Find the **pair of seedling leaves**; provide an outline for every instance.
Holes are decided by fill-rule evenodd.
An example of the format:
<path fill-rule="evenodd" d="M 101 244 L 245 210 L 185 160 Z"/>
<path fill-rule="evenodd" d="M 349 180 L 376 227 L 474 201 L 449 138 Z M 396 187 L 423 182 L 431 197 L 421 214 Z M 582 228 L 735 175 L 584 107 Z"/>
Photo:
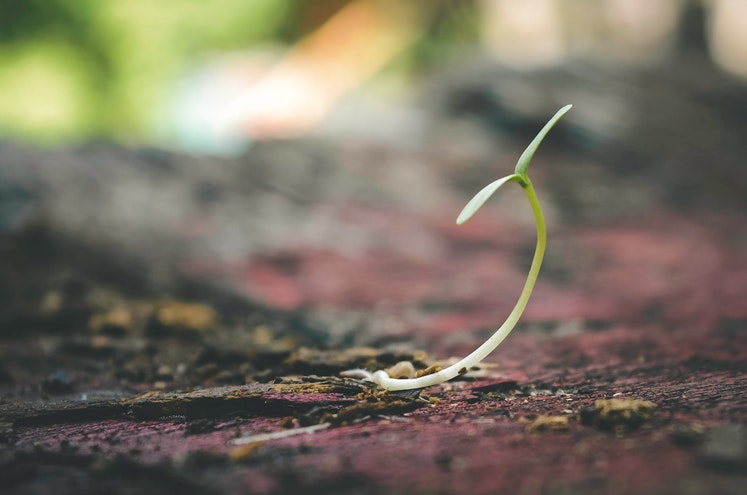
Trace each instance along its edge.
<path fill-rule="evenodd" d="M 464 373 L 472 367 L 477 365 L 505 339 L 517 323 L 525 308 L 535 285 L 544 255 L 546 244 L 546 229 L 544 217 L 537 196 L 527 173 L 528 166 L 541 142 L 556 123 L 571 109 L 572 105 L 567 105 L 559 110 L 547 123 L 532 141 L 519 158 L 514 173 L 488 184 L 471 199 L 457 218 L 457 224 L 461 225 L 470 219 L 495 192 L 503 185 L 512 182 L 519 184 L 527 196 L 535 219 L 537 231 L 537 244 L 526 282 L 515 306 L 503 324 L 497 329 L 493 335 L 468 356 L 449 366 L 434 373 L 415 378 L 393 378 L 384 370 L 377 371 L 372 374 L 365 371 L 365 378 L 388 390 L 404 390 L 422 388 L 442 383 Z"/>

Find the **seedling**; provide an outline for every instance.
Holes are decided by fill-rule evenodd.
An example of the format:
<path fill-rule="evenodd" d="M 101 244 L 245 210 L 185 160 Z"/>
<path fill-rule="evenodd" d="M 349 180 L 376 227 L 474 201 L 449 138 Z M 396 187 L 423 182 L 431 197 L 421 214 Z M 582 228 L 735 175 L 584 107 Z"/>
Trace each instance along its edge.
<path fill-rule="evenodd" d="M 430 374 L 416 378 L 391 378 L 387 372 L 382 370 L 365 374 L 368 379 L 388 390 L 406 390 L 426 387 L 442 383 L 464 373 L 481 362 L 488 355 L 508 336 L 520 318 L 527 304 L 536 282 L 546 247 L 546 231 L 545 220 L 537 196 L 527 173 L 528 166 L 536 150 L 551 128 L 571 109 L 572 105 L 567 105 L 559 110 L 545 125 L 521 155 L 518 161 L 513 174 L 497 180 L 486 186 L 471 199 L 459 215 L 456 222 L 459 226 L 469 220 L 500 187 L 509 182 L 514 182 L 520 185 L 528 198 L 535 219 L 537 231 L 537 242 L 534 255 L 526 281 L 516 304 L 505 321 L 492 336 L 469 355 L 448 367 Z"/>

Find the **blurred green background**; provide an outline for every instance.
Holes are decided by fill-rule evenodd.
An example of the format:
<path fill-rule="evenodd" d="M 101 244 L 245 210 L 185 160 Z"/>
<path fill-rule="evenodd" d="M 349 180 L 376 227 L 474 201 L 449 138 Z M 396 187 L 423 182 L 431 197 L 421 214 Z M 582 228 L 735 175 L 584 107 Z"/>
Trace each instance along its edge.
<path fill-rule="evenodd" d="M 42 143 L 59 143 L 101 139 L 140 143 L 160 143 L 181 122 L 176 107 L 183 104 L 179 92 L 190 83 L 201 83 L 199 70 L 224 55 L 240 54 L 244 61 L 257 54 L 269 53 L 276 57 L 312 33 L 347 5 L 362 4 L 384 13 L 375 29 L 387 31 L 403 17 L 411 17 L 402 24 L 411 36 L 387 57 L 385 65 L 370 70 L 412 86 L 413 76 L 452 65 L 470 55 L 485 53 L 498 63 L 525 68 L 558 65 L 569 58 L 587 58 L 622 66 L 656 63 L 673 50 L 676 29 L 688 4 L 705 8 L 710 55 L 727 71 L 747 78 L 747 0 L 727 0 L 441 0 L 402 2 L 395 0 L 169 0 L 0 0 L 0 137 Z M 311 55 L 318 62 L 341 55 L 330 46 Z M 188 105 L 199 105 L 204 93 L 194 92 Z M 338 31 L 339 46 L 345 46 L 350 32 Z"/>
<path fill-rule="evenodd" d="M 0 0 L 3 14 L 0 21 L 0 133 L 44 142 L 95 137 L 142 138 L 153 132 L 152 109 L 161 104 L 188 62 L 206 51 L 239 49 L 262 41 L 288 37 L 293 29 L 286 14 L 295 2 L 291 0 L 211 0 L 207 1 L 169 0 L 154 2 L 147 0 L 30 0 L 26 1 Z"/>
<path fill-rule="evenodd" d="M 269 44 L 282 47 L 290 45 L 318 26 L 346 2 L 340 0 L 313 2 L 297 0 L 166 0 L 155 2 L 148 0 L 0 0 L 0 135 L 41 143 L 51 143 L 101 138 L 119 140 L 152 141 L 157 132 L 158 120 L 178 82 L 190 68 L 214 54 L 235 52 Z M 429 42 L 419 42 L 393 65 L 399 70 L 438 61 L 454 44 L 439 41 L 475 37 L 470 15 L 441 15 L 445 9 L 454 14 L 455 3 L 467 5 L 473 2 L 433 2 Z"/>

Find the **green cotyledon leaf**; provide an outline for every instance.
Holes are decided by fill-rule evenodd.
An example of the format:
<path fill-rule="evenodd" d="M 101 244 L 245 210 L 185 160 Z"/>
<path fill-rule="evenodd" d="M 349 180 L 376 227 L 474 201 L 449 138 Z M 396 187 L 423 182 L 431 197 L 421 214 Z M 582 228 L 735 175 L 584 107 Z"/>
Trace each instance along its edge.
<path fill-rule="evenodd" d="M 573 106 L 569 104 L 561 108 L 545 125 L 527 147 L 520 157 L 515 168 L 515 174 L 519 175 L 522 180 L 526 178 L 528 166 L 532 159 L 537 149 L 547 134 L 553 127 Z"/>
<path fill-rule="evenodd" d="M 521 180 L 519 174 L 513 174 L 497 180 L 487 185 L 474 196 L 467 204 L 459 215 L 456 222 L 459 225 L 461 225 L 471 218 L 494 193 L 503 185 L 509 182 Z"/>

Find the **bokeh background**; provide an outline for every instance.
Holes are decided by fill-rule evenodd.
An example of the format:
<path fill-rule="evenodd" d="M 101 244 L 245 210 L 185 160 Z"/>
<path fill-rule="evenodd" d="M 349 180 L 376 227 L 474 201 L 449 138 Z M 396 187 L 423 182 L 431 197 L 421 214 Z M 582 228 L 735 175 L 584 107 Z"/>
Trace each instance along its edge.
<path fill-rule="evenodd" d="M 311 130 L 351 93 L 386 103 L 420 91 L 430 76 L 484 55 L 487 62 L 527 70 L 561 66 L 571 60 L 632 69 L 657 65 L 695 44 L 706 43 L 707 57 L 720 69 L 741 79 L 747 77 L 747 43 L 743 21 L 745 8 L 739 0 L 686 1 L 682 0 L 645 1 L 513 0 L 402 2 L 325 0 L 312 3 L 294 0 L 236 0 L 145 2 L 90 1 L 70 2 L 60 0 L 20 2 L 4 1 L 0 5 L 0 133 L 36 143 L 83 142 L 98 139 L 200 148 L 215 145 L 216 126 L 256 126 L 255 135 L 285 135 Z M 228 115 L 237 101 L 244 101 L 243 115 Z M 683 37 L 681 28 L 686 23 L 700 24 Z M 690 19 L 687 10 L 702 8 L 699 19 Z"/>
<path fill-rule="evenodd" d="M 546 325 L 609 324 L 661 314 L 701 322 L 703 331 L 726 312 L 735 317 L 742 311 L 747 173 L 747 57 L 745 1 L 646 0 L 322 1 L 89 1 L 56 1 L 2 2 L 0 54 L 0 215 L 5 326 L 14 332 L 71 310 L 91 333 L 91 315 L 119 308 L 122 296 L 200 300 L 211 290 L 274 309 L 302 312 L 305 323 L 294 333 L 297 343 L 379 345 L 401 340 L 441 353 L 460 353 L 473 347 L 473 338 L 439 339 L 441 332 L 490 327 L 513 304 L 532 248 L 532 218 L 519 191 L 503 191 L 470 226 L 454 232 L 452 218 L 484 183 L 507 172 L 535 133 L 559 107 L 573 102 L 574 108 L 546 140 L 531 170 L 548 215 L 552 239 L 543 278 L 527 317 Z M 93 297 L 102 286 L 119 297 Z M 719 289 L 702 290 L 719 279 Z"/>
<path fill-rule="evenodd" d="M 489 222 L 506 225 L 477 249 L 471 228 L 452 233 L 451 218 L 485 182 L 506 172 L 546 119 L 567 102 L 576 105 L 543 146 L 533 170 L 555 238 L 546 266 L 548 287 L 529 314 L 541 320 L 604 320 L 669 311 L 657 307 L 664 300 L 686 300 L 708 321 L 726 305 L 733 314 L 742 290 L 743 260 L 720 254 L 716 235 L 736 253 L 743 252 L 747 201 L 747 52 L 744 1 L 633 0 L 348 1 L 162 1 L 2 2 L 0 51 L 0 221 L 3 231 L 7 321 L 40 310 L 50 298 L 63 308 L 65 286 L 103 286 L 137 295 L 197 297 L 193 287 L 218 287 L 249 301 L 286 310 L 334 311 L 318 325 L 318 342 L 370 344 L 417 334 L 420 344 L 460 351 L 417 332 L 434 326 L 445 330 L 490 326 L 500 311 L 511 308 L 531 245 L 531 218 L 518 191 L 502 191 L 472 228 L 494 233 Z M 630 228 L 631 224 L 658 234 L 607 239 L 594 229 Z M 730 266 L 720 294 L 699 289 L 725 266 Z M 83 305 L 85 314 L 117 305 L 115 297 L 100 308 Z M 525 257 L 494 259 L 518 249 Z"/>

